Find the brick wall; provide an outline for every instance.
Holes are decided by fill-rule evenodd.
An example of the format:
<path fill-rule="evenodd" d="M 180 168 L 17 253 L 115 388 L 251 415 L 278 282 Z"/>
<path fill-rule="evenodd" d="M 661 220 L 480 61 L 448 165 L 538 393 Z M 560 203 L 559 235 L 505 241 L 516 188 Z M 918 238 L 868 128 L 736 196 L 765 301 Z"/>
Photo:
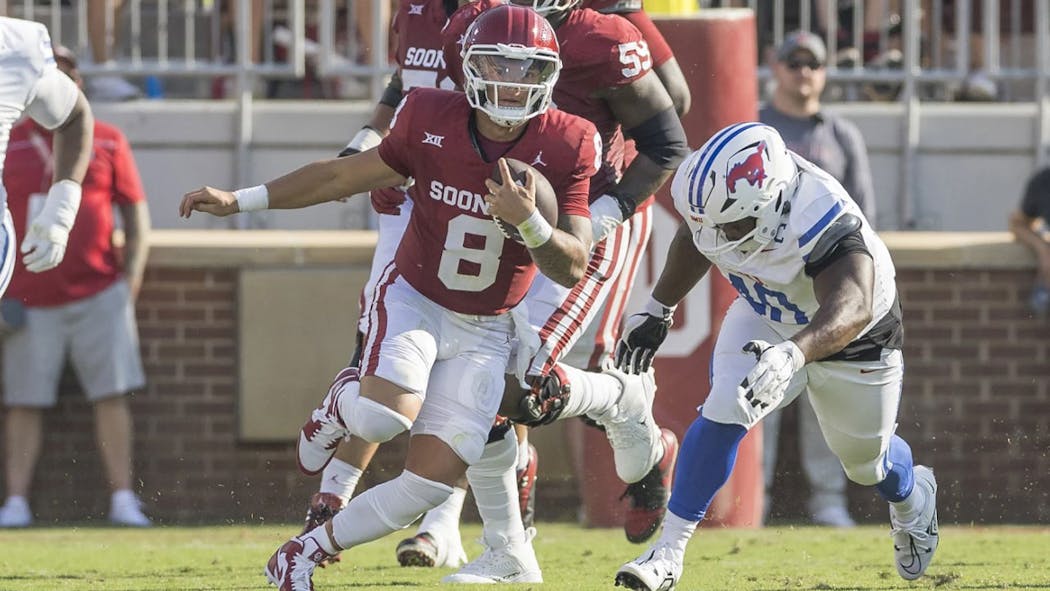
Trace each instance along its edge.
<path fill-rule="evenodd" d="M 941 487 L 942 522 L 1050 522 L 1050 322 L 1030 318 L 1024 305 L 1032 272 L 1024 269 L 918 269 L 900 265 L 899 282 L 906 318 L 906 375 L 899 432 L 911 442 L 917 461 L 935 466 Z M 177 255 L 152 257 L 137 312 L 149 385 L 130 402 L 135 418 L 135 474 L 150 513 L 165 522 L 286 521 L 299 519 L 315 480 L 300 476 L 294 465 L 294 444 L 247 444 L 237 441 L 237 265 L 193 264 L 194 258 L 179 251 Z M 41 522 L 104 517 L 108 497 L 93 439 L 91 414 L 70 371 L 65 375 L 59 406 L 46 418 L 46 446 L 34 483 L 34 508 Z M 784 425 L 785 444 L 777 486 L 777 514 L 800 516 L 806 486 L 788 449 L 794 448 L 788 416 Z M 577 498 L 572 478 L 550 478 L 543 481 L 539 495 L 542 518 L 575 518 Z M 868 488 L 851 488 L 852 510 L 861 521 L 885 522 L 885 507 Z M 364 486 L 396 475 L 404 448 L 404 439 L 397 439 L 366 476 Z"/>

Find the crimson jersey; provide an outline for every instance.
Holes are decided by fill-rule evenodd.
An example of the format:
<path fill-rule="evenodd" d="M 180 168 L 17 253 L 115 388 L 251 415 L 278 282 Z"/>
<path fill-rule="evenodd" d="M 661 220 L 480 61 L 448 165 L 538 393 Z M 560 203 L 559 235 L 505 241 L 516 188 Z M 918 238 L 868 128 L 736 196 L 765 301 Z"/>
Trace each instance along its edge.
<path fill-rule="evenodd" d="M 379 146 L 379 155 L 388 166 L 416 182 L 408 192 L 414 204 L 409 224 L 395 256 L 396 267 L 412 287 L 431 300 L 452 311 L 465 314 L 492 315 L 502 313 L 521 302 L 537 272 L 527 248 L 504 238 L 488 213 L 482 196 L 488 192 L 485 183 L 495 169 L 495 158 L 486 161 L 479 153 L 471 122 L 473 111 L 463 93 L 419 88 L 408 93 L 395 114 L 390 133 Z M 503 156 L 530 163 L 548 179 L 559 199 L 559 215 L 590 216 L 587 204 L 590 177 L 595 173 L 598 157 L 598 135 L 593 125 L 580 118 L 552 109 L 530 120 L 523 134 Z"/>
<path fill-rule="evenodd" d="M 443 53 L 441 32 L 448 19 L 447 6 L 450 0 L 402 0 L 392 20 L 391 29 L 392 38 L 396 40 L 394 56 L 402 82 L 404 93 L 415 87 L 428 88 L 454 88 L 455 84 L 447 77 Z M 372 191 L 370 195 L 373 207 L 378 213 L 396 215 L 399 207 L 405 200 L 405 192 L 400 186 Z"/>
<path fill-rule="evenodd" d="M 627 85 L 644 76 L 652 68 L 652 60 L 642 35 L 630 22 L 618 16 L 606 15 L 587 9 L 575 9 L 555 31 L 560 47 L 560 55 L 563 66 L 553 94 L 553 103 L 558 109 L 581 117 L 593 123 L 601 136 L 604 148 L 602 167 L 591 181 L 592 200 L 600 196 L 617 182 L 630 161 L 625 154 L 625 142 L 621 126 L 605 101 L 592 95 L 597 90 Z M 445 58 L 452 78 L 462 87 L 461 40 L 470 24 L 487 8 L 502 3 L 497 0 L 481 0 L 462 7 L 451 17 L 444 33 Z"/>
<path fill-rule="evenodd" d="M 674 57 L 672 50 L 649 16 L 644 10 L 642 0 L 585 0 L 579 5 L 583 8 L 588 8 L 606 14 L 615 14 L 630 21 L 640 32 L 648 45 L 653 62 L 654 67 L 659 67 Z"/>

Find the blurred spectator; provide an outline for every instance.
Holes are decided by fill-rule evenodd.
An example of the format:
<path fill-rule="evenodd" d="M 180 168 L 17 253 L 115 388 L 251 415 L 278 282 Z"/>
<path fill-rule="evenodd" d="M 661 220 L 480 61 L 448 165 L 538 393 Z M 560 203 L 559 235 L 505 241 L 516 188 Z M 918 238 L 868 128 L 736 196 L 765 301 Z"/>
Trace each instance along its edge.
<path fill-rule="evenodd" d="M 3 307 L 8 326 L 22 325 L 6 336 L 3 345 L 3 380 L 6 411 L 5 442 L 7 499 L 0 511 L 0 527 L 29 526 L 33 519 L 27 499 L 34 469 L 44 443 L 43 410 L 55 404 L 67 354 L 94 409 L 96 438 L 111 491 L 109 520 L 119 525 L 151 526 L 132 490 L 131 463 L 132 422 L 126 395 L 145 385 L 133 305 L 141 284 L 148 249 L 149 217 L 140 178 L 125 136 L 113 126 L 95 120 L 93 154 L 83 184 L 83 195 L 64 260 L 55 269 L 39 274 L 28 273 L 19 259 Z M 20 236 L 50 183 L 52 162 L 50 132 L 28 119 L 12 130 L 3 175 L 9 207 Z M 63 47 L 54 48 L 57 66 L 80 84 L 75 57 Z M 114 205 L 120 212 L 126 238 L 121 260 L 114 243 Z"/>
<path fill-rule="evenodd" d="M 96 1 L 87 2 L 87 26 L 93 62 L 103 66 L 109 64 L 112 59 L 112 49 L 116 46 L 119 17 L 124 0 Z M 87 82 L 86 94 L 92 101 L 123 101 L 139 98 L 143 95 L 139 88 L 118 75 L 110 74 L 93 75 Z"/>
<path fill-rule="evenodd" d="M 1009 221 L 1009 227 L 1015 238 L 1029 248 L 1037 258 L 1037 273 L 1035 283 L 1029 301 L 1030 308 L 1037 316 L 1045 316 L 1050 309 L 1050 229 L 1050 168 L 1044 168 L 1032 176 L 1027 183 L 1019 209 L 1012 212 Z"/>
<path fill-rule="evenodd" d="M 828 57 L 824 43 L 813 33 L 797 31 L 786 36 L 770 66 L 775 84 L 771 102 L 759 110 L 760 120 L 778 130 L 790 150 L 811 161 L 838 179 L 862 209 L 867 219 L 874 224 L 876 209 L 866 147 L 859 131 L 852 123 L 822 110 L 820 98 L 826 82 L 825 66 Z M 803 393 L 798 402 L 799 443 L 801 463 L 810 487 L 809 512 L 815 524 L 850 528 L 854 524 L 847 509 L 846 478 L 839 461 L 827 446 L 807 395 Z M 770 414 L 764 421 L 764 462 L 767 490 L 767 511 L 771 504 L 771 489 L 777 457 L 779 429 L 782 410 Z"/>

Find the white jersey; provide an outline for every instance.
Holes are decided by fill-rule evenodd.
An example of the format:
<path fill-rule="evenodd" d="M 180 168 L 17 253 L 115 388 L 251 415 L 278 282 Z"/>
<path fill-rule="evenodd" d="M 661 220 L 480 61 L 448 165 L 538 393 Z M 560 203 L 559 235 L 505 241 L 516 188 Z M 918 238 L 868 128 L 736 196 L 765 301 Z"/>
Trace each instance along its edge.
<path fill-rule="evenodd" d="M 891 310 L 896 296 L 895 271 L 886 246 L 873 230 L 857 205 L 835 179 L 811 163 L 791 152 L 800 170 L 799 178 L 774 239 L 759 253 L 748 259 L 747 254 L 737 249 L 715 254 L 715 248 L 719 242 L 718 232 L 700 224 L 696 215 L 692 213 L 688 195 L 681 191 L 671 191 L 675 206 L 693 232 L 693 241 L 696 248 L 718 268 L 755 312 L 773 324 L 778 333 L 790 336 L 808 324 L 819 308 L 813 286 L 813 280 L 805 273 L 805 267 L 814 248 L 831 223 L 844 214 L 851 214 L 862 220 L 861 234 L 874 262 L 875 277 L 872 304 L 872 322 L 859 334 L 864 335 Z"/>
<path fill-rule="evenodd" d="M 48 32 L 43 24 L 0 16 L 0 174 L 2 170 L 11 129 L 24 114 L 28 114 L 40 124 L 50 129 L 58 127 L 67 120 L 76 103 L 79 93 L 75 83 L 57 69 Z M 6 197 L 0 194 L 0 203 L 6 202 Z"/>

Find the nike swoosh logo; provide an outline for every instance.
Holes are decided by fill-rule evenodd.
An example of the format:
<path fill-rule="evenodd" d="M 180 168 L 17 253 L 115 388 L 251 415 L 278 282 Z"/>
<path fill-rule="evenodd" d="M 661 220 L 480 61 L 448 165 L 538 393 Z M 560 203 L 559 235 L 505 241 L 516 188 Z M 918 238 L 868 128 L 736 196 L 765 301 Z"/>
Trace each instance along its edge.
<path fill-rule="evenodd" d="M 860 373 L 863 374 L 868 374 L 880 370 L 877 368 L 873 369 L 860 369 Z"/>

